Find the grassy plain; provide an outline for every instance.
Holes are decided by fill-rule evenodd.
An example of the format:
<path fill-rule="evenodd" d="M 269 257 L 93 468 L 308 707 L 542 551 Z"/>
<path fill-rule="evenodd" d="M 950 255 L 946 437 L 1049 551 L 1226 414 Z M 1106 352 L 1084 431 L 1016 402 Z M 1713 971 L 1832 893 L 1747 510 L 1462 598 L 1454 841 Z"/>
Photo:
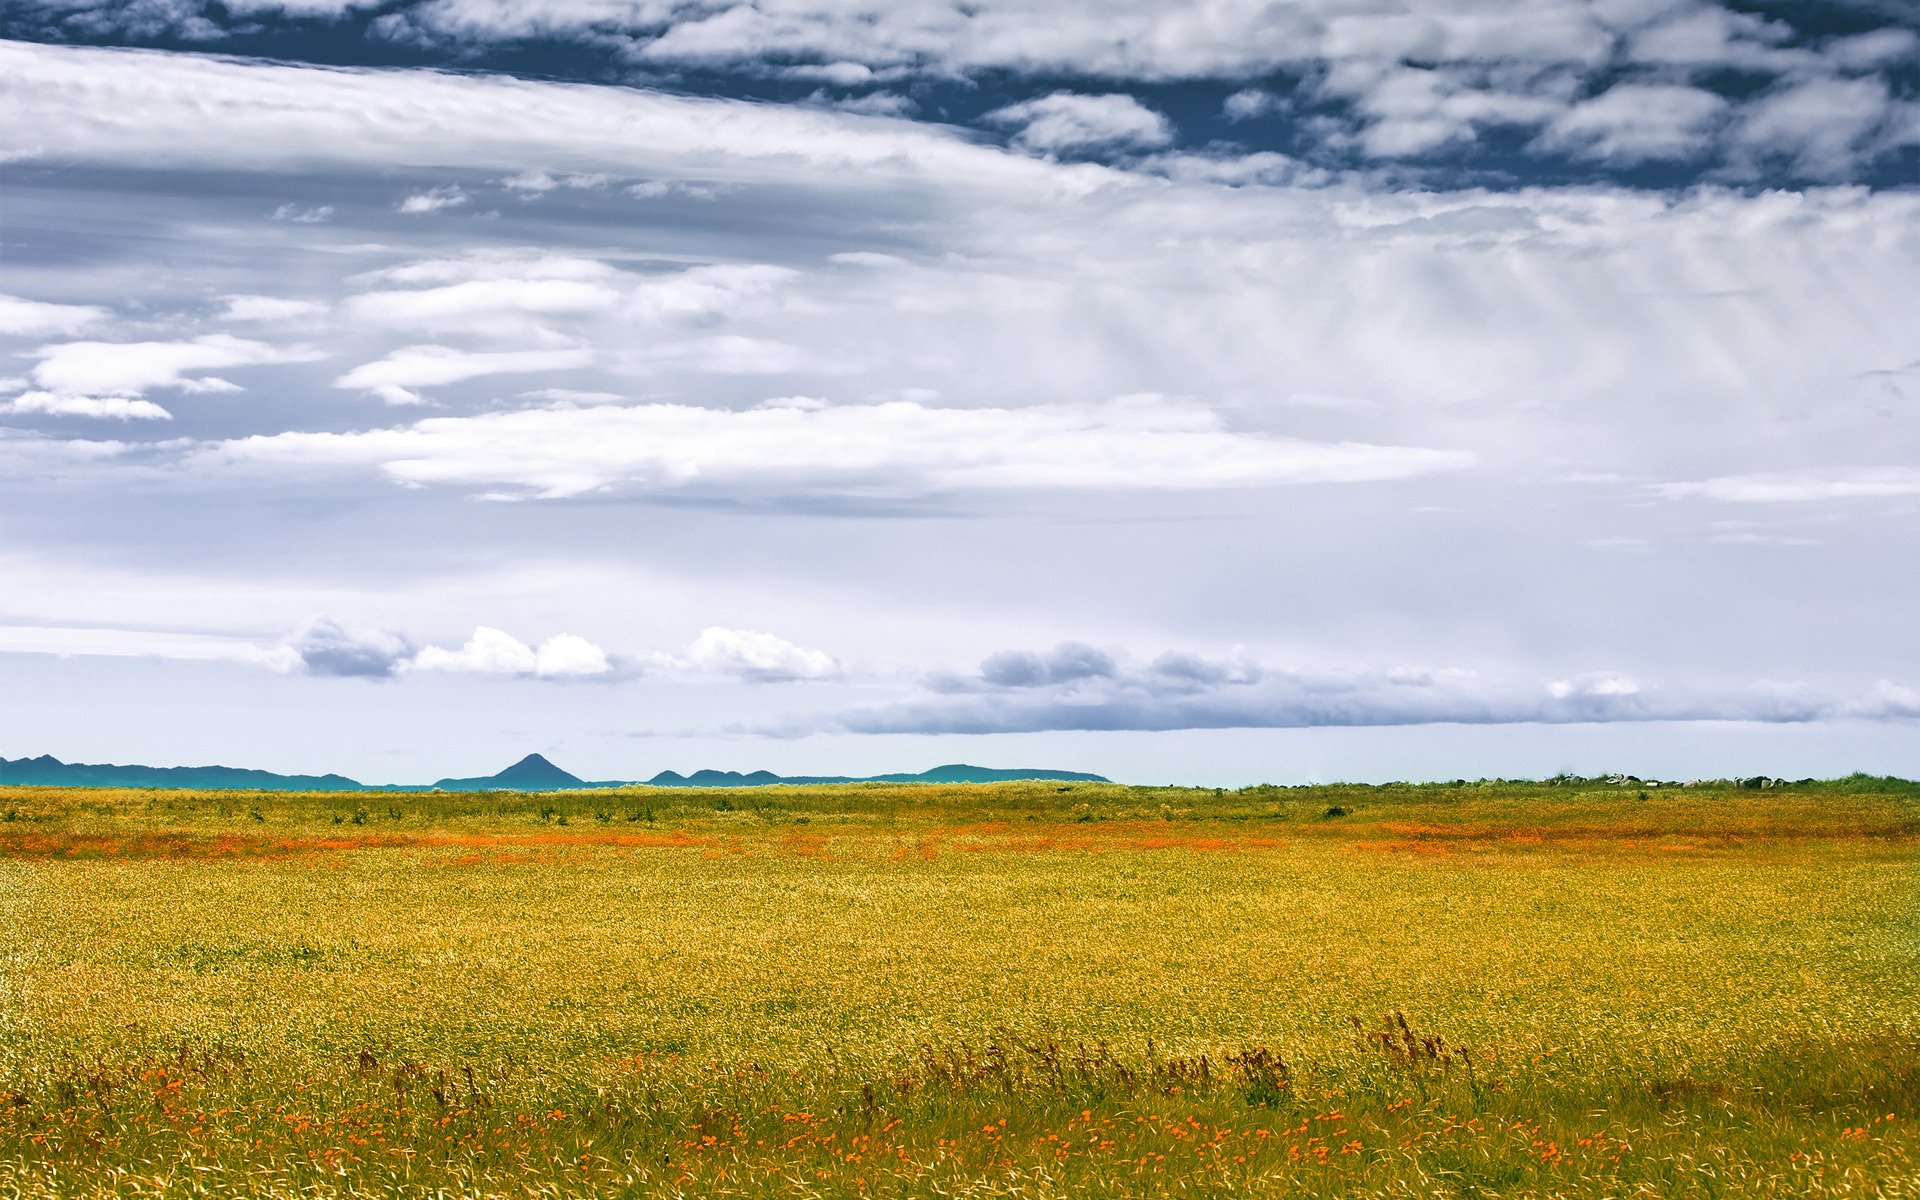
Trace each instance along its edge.
<path fill-rule="evenodd" d="M 276 794 L 0 789 L 0 1195 L 499 1196 L 1920 1196 L 1920 786 L 1858 778 L 1767 790 L 1587 783 L 1208 790 L 1042 784 L 470 795 Z"/>

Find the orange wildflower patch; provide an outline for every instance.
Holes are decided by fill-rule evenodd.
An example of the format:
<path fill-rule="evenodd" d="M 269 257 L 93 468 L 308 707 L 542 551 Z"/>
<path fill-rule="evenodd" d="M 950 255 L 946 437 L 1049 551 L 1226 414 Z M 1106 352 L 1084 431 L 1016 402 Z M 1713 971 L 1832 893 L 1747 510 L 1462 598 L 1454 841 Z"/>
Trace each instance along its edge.
<path fill-rule="evenodd" d="M 465 850 L 471 852 L 452 861 L 459 865 L 476 865 L 485 851 L 586 847 L 679 848 L 711 845 L 714 840 L 683 832 L 655 833 L 545 831 L 529 833 L 406 833 L 308 836 L 231 833 L 210 836 L 178 832 L 155 831 L 122 836 L 82 833 L 0 833 L 0 857 L 48 860 L 103 859 L 163 859 L 196 860 L 273 859 L 371 849 Z"/>

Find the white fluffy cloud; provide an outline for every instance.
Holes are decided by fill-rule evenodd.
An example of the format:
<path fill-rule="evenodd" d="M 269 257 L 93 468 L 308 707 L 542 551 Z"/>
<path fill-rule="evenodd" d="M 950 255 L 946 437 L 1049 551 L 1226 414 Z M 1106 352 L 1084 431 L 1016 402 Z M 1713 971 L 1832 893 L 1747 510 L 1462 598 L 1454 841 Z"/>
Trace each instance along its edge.
<path fill-rule="evenodd" d="M 117 396 L 92 396 L 65 394 L 36 390 L 22 393 L 0 408 L 14 413 L 111 419 L 169 420 L 172 416 L 165 408 L 148 400 Z"/>
<path fill-rule="evenodd" d="M 474 280 L 432 288 L 397 291 L 375 291 L 354 296 L 348 303 L 348 314 L 358 321 L 377 326 L 457 330 L 471 327 L 475 319 L 506 313 L 575 314 L 606 310 L 619 301 L 619 293 L 601 284 L 562 279 L 533 279 L 529 280 Z"/>
<path fill-rule="evenodd" d="M 1622 3 L 1617 0 L 1531 0 L 1524 21 L 1477 0 L 1296 0 L 1285 5 L 1174 0 L 1110 0 L 1042 3 L 1032 0 L 786 0 L 775 6 L 740 0 L 560 0 L 535 6 L 499 4 L 494 0 L 431 0 L 391 16 L 384 27 L 395 36 L 465 41 L 618 34 L 632 39 L 641 61 L 735 65 L 809 60 L 837 66 L 843 83 L 862 82 L 853 70 L 883 68 L 965 73 L 984 70 L 1154 79 L 1252 77 L 1283 67 L 1350 57 L 1489 58 L 1598 67 L 1617 52 L 1630 60 L 1751 65 L 1782 37 L 1777 25 L 1758 16 L 1730 13 L 1704 0 Z"/>
<path fill-rule="evenodd" d="M 1320 442 L 1232 431 L 1207 409 L 1151 397 L 1138 397 L 1102 405 L 1026 408 L 939 408 L 903 401 L 874 405 L 828 406 L 790 402 L 738 411 L 669 404 L 550 407 L 467 417 L 429 418 L 408 427 L 350 433 L 288 433 L 229 441 L 197 451 L 190 464 L 203 471 L 250 465 L 312 470 L 377 469 L 400 483 L 510 489 L 534 497 L 563 498 L 597 491 L 718 488 L 731 492 L 896 496 L 983 489 L 1185 490 L 1398 479 L 1468 466 L 1469 456 L 1451 450 Z"/>
<path fill-rule="evenodd" d="M 42 336 L 71 334 L 103 321 L 109 316 L 108 310 L 101 306 L 63 304 L 31 300 L 0 293 L 0 336 Z"/>
<path fill-rule="evenodd" d="M 1730 106 L 1726 99 L 1702 89 L 1676 85 L 1620 84 L 1593 98 L 1581 102 L 1553 117 L 1542 134 L 1542 143 L 1569 153 L 1627 166 L 1650 160 L 1685 159 L 1702 153 Z"/>
<path fill-rule="evenodd" d="M 681 655 L 657 657 L 656 662 L 663 666 L 702 675 L 759 682 L 781 682 L 830 678 L 840 673 L 841 666 L 831 655 L 819 650 L 803 647 L 770 634 L 747 630 L 736 630 L 716 626 L 705 629 Z"/>
<path fill-rule="evenodd" d="M 1816 178 L 1839 179 L 1850 177 L 1865 161 L 1888 147 L 1888 141 L 1909 144 L 1920 139 L 1920 130 L 1897 128 L 1900 114 L 1912 120 L 1908 104 L 1896 107 L 1885 81 L 1875 78 L 1814 77 L 1786 84 L 1748 106 L 1734 130 L 1735 151 L 1757 172 L 1764 163 L 1782 164 L 1799 173 Z M 1878 137 L 1884 129 L 1891 138 Z"/>
<path fill-rule="evenodd" d="M 424 646 L 407 663 L 408 670 L 446 671 L 548 678 L 586 677 L 609 674 L 614 668 L 604 651 L 584 639 L 572 634 L 559 634 L 532 646 L 497 628 L 477 627 L 472 636 L 458 649 Z"/>
<path fill-rule="evenodd" d="M 1355 142 L 1369 157 L 1389 159 L 1426 155 L 1470 140 L 1483 130 L 1506 126 L 1535 127 L 1565 109 L 1569 81 L 1552 77 L 1524 79 L 1509 87 L 1485 85 L 1475 73 L 1408 65 L 1389 60 L 1355 60 L 1334 66 L 1321 84 L 1321 95 L 1347 100 L 1363 120 Z"/>
<path fill-rule="evenodd" d="M 456 185 L 445 185 L 407 196 L 398 204 L 398 211 L 404 214 L 415 215 L 428 214 L 466 205 L 471 199 L 464 190 Z"/>
<path fill-rule="evenodd" d="M 475 352 L 434 345 L 418 345 L 396 349 L 383 358 L 357 367 L 335 380 L 336 387 L 369 391 L 392 404 L 422 403 L 416 389 L 447 385 L 494 374 L 556 371 L 585 366 L 593 360 L 592 350 L 578 349 Z"/>
<path fill-rule="evenodd" d="M 988 115 L 988 121 L 1017 128 L 1016 143 L 1044 154 L 1094 150 L 1139 150 L 1163 148 L 1173 140 L 1174 130 L 1168 119 L 1126 94 L 1090 95 L 1060 92 L 1004 107 Z"/>
<path fill-rule="evenodd" d="M 193 376 L 188 373 L 253 365 L 307 362 L 325 355 L 300 345 L 275 345 L 216 333 L 182 341 L 112 342 L 85 341 L 49 344 L 30 353 L 40 361 L 31 371 L 32 380 L 45 390 L 67 396 L 135 396 L 149 390 L 165 388 L 189 392 L 239 391 L 236 385 L 216 376 Z"/>

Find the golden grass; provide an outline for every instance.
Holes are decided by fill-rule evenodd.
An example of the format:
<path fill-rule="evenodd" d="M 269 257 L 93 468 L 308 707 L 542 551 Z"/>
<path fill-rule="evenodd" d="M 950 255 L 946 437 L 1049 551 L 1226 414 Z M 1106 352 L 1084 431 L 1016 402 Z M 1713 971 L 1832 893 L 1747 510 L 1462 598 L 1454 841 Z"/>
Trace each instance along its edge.
<path fill-rule="evenodd" d="M 0 791 L 0 828 L 0 1195 L 738 1195 L 1913 1196 L 1920 1182 L 1920 875 L 1912 794 L 1888 783 L 1774 792 L 1523 787 L 1199 791 L 1037 786 L 437 797 Z"/>

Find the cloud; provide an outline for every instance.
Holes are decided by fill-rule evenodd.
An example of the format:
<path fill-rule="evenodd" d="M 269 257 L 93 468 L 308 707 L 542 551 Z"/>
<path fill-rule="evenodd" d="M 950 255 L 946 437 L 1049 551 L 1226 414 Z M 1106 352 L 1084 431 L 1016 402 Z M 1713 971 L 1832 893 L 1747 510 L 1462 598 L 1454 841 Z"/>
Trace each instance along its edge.
<path fill-rule="evenodd" d="M 601 648 L 574 634 L 558 634 L 532 647 L 497 629 L 481 627 L 457 650 L 421 645 L 392 630 L 350 627 L 333 618 L 321 616 L 276 642 L 207 634 L 116 628 L 0 625 L 0 652 L 163 658 L 192 661 L 225 661 L 265 668 L 280 673 L 297 672 L 318 677 L 390 679 L 412 671 L 464 672 L 556 680 L 614 676 L 617 666 Z"/>
<path fill-rule="evenodd" d="M 630 322 L 698 322 L 701 318 L 742 316 L 760 310 L 780 288 L 798 276 L 794 269 L 764 264 L 705 264 L 667 273 L 645 275 L 619 270 L 599 261 L 565 256 L 492 253 L 458 259 L 421 261 L 373 273 L 368 282 L 414 286 L 380 288 L 352 296 L 345 305 L 348 317 L 371 328 L 411 328 L 489 336 L 541 335 L 552 338 L 551 323 L 601 317 Z"/>
<path fill-rule="evenodd" d="M 820 172 L 837 172 L 849 190 L 885 177 L 1032 179 L 1038 164 L 963 140 L 950 130 L 834 111 L 685 97 L 627 88 L 569 86 L 501 77 L 398 70 L 337 70 L 186 55 L 0 42 L 0 161 L 61 161 L 173 169 L 232 166 L 258 171 L 318 168 L 347 163 L 420 171 L 437 167 L 521 171 L 532 160 L 548 171 L 723 184 L 752 163 L 756 177 L 820 181 Z M 450 200 L 457 185 L 441 185 L 436 195 Z M 428 190 L 420 204 L 431 207 L 437 191 Z"/>
<path fill-rule="evenodd" d="M 83 477 L 103 464 L 126 455 L 135 448 L 131 443 L 111 440 L 59 438 L 24 430 L 0 427 L 0 479 L 37 485 L 52 481 Z"/>
<path fill-rule="evenodd" d="M 858 373 L 858 366 L 843 359 L 829 358 L 779 340 L 734 334 L 726 334 L 646 347 L 621 356 L 622 366 L 636 372 L 683 371 L 718 375 L 747 376 L 803 373 L 837 375 Z"/>
<path fill-rule="evenodd" d="M 591 642 L 572 634 L 555 635 L 533 647 L 500 630 L 482 626 L 456 651 L 430 645 L 421 649 L 406 663 L 408 669 L 538 677 L 554 679 L 609 675 L 614 669 L 606 653 Z"/>
<path fill-rule="evenodd" d="M 1920 31 L 1910 28 L 1885 28 L 1863 33 L 1831 39 L 1820 53 L 1827 62 L 1841 68 L 1861 71 L 1887 68 L 1920 57 Z"/>
<path fill-rule="evenodd" d="M 1222 114 L 1228 121 L 1240 121 L 1257 118 L 1273 112 L 1282 106 L 1282 99 L 1271 92 L 1256 88 L 1246 88 L 1229 95 L 1223 103 Z"/>
<path fill-rule="evenodd" d="M 428 214 L 468 204 L 470 198 L 464 190 L 456 185 L 445 185 L 407 196 L 398 205 L 398 211 L 404 214 L 415 215 Z"/>
<path fill-rule="evenodd" d="M 41 361 L 30 372 L 35 383 L 49 391 L 70 396 L 130 396 L 163 387 L 189 392 L 239 391 L 235 385 L 217 377 L 189 377 L 188 372 L 255 365 L 309 362 L 325 356 L 306 346 L 276 346 L 223 334 L 209 334 L 190 340 L 111 343 L 92 341 L 59 343 L 43 346 L 30 353 Z"/>
<path fill-rule="evenodd" d="M 1723 97 L 1698 88 L 1672 85 L 1620 84 L 1555 116 L 1540 136 L 1543 145 L 1578 156 L 1627 166 L 1651 160 L 1685 159 L 1700 155 L 1710 147 L 1711 137 L 1731 106 Z"/>
<path fill-rule="evenodd" d="M 996 687 L 1036 687 L 1087 679 L 1110 678 L 1116 673 L 1116 663 L 1110 654 L 1083 643 L 1067 642 L 1044 654 L 1027 651 L 1006 651 L 987 657 L 980 666 L 980 679 L 986 685 Z"/>
<path fill-rule="evenodd" d="M 163 407 L 150 401 L 119 396 L 99 397 L 56 393 L 45 391 L 27 391 L 0 408 L 14 413 L 111 419 L 171 420 L 171 414 Z"/>
<path fill-rule="evenodd" d="M 723 677 L 752 682 L 784 682 L 830 678 L 840 674 L 841 666 L 829 653 L 800 646 L 770 634 L 747 630 L 737 630 L 717 627 L 705 628 L 681 656 L 656 656 L 658 665 L 702 675 Z"/>
<path fill-rule="evenodd" d="M 1319 95 L 1350 102 L 1360 130 L 1350 140 L 1367 158 L 1392 159 L 1428 155 L 1469 142 L 1488 127 L 1537 126 L 1564 110 L 1572 81 L 1551 76 L 1524 78 L 1508 86 L 1497 86 L 1472 69 L 1418 67 L 1385 60 L 1351 60 L 1334 65 L 1319 86 Z"/>
<path fill-rule="evenodd" d="M 314 224 L 323 223 L 331 219 L 336 210 L 332 205 L 302 206 L 286 202 L 276 207 L 270 216 L 274 220 L 302 224 Z"/>
<path fill-rule="evenodd" d="M 105 320 L 111 314 L 103 307 L 92 305 L 75 305 L 36 301 L 0 293 L 0 336 L 40 336 L 72 334 Z"/>
<path fill-rule="evenodd" d="M 631 285 L 624 311 L 635 318 L 654 320 L 736 314 L 752 309 L 801 277 L 793 268 L 769 264 L 713 264 L 692 267 L 680 272 L 644 278 Z"/>
<path fill-rule="evenodd" d="M 574 315 L 607 310 L 619 301 L 620 293 L 602 284 L 567 279 L 470 280 L 434 288 L 363 293 L 352 297 L 345 307 L 350 319 L 371 326 L 463 331 L 502 315 Z"/>
<path fill-rule="evenodd" d="M 1806 503 L 1839 500 L 1899 498 L 1920 495 L 1920 470 L 1905 468 L 1860 468 L 1844 470 L 1765 473 L 1723 476 L 1709 479 L 1651 485 L 1649 490 L 1656 496 L 1669 499 L 1696 498 L 1729 503 Z"/>
<path fill-rule="evenodd" d="M 994 73 L 1154 80 L 1251 78 L 1284 68 L 1355 55 L 1502 58 L 1600 65 L 1606 61 L 1617 26 L 1634 24 L 1634 7 L 1586 0 L 1533 0 L 1526 21 L 1515 21 L 1472 0 L 1397 0 L 1363 5 L 1349 0 L 1297 0 L 1287 5 L 1183 3 L 1166 0 L 1085 0 L 1035 5 L 1025 0 L 925 0 L 916 3 L 789 0 L 775 7 L 742 0 L 656 0 L 632 5 L 593 0 L 562 0 L 537 6 L 504 5 L 483 0 L 431 0 L 392 15 L 380 27 L 392 37 L 456 46 L 531 38 L 619 37 L 642 63 L 758 68 L 792 74 L 797 64 L 851 87 L 884 70 L 959 76 Z M 1764 34 L 1764 23 L 1754 20 L 1730 29 L 1720 41 Z M 1707 4 L 1652 6 L 1641 22 L 1673 9 L 1713 11 Z"/>
<path fill-rule="evenodd" d="M 1732 134 L 1734 152 L 1747 171 L 1757 174 L 1770 164 L 1779 164 L 1800 176 L 1821 179 L 1849 178 L 1881 149 L 1872 140 L 1876 131 L 1893 117 L 1894 103 L 1886 83 L 1881 79 L 1817 77 L 1784 85 L 1746 106 Z"/>
<path fill-rule="evenodd" d="M 607 173 L 553 175 L 543 171 L 525 171 L 500 181 L 501 186 L 510 190 L 528 193 L 532 196 L 542 195 L 559 189 L 582 190 L 595 190 L 605 187 L 611 178 Z"/>
<path fill-rule="evenodd" d="M 1051 154 L 1093 150 L 1154 149 L 1170 144 L 1175 133 L 1168 119 L 1126 94 L 1087 95 L 1058 91 L 1047 96 L 1001 108 L 987 115 L 988 122 L 1017 127 L 1016 143 L 1028 149 Z"/>
<path fill-rule="evenodd" d="M 306 673 L 323 676 L 374 678 L 389 678 L 407 664 L 416 651 L 414 645 L 402 635 L 386 630 L 350 630 L 331 618 L 319 617 L 281 643 L 295 655 Z"/>
<path fill-rule="evenodd" d="M 621 278 L 621 271 L 600 260 L 562 252 L 537 249 L 479 248 L 457 256 L 413 259 L 357 277 L 356 282 L 406 287 L 433 287 L 477 281 L 515 283 L 556 280 L 605 283 Z"/>
<path fill-rule="evenodd" d="M 196 662 L 229 662 L 284 672 L 298 666 L 298 658 L 284 646 L 226 636 L 184 632 L 101 627 L 0 625 L 0 653 L 40 654 L 67 657 L 149 658 Z"/>
<path fill-rule="evenodd" d="M 1058 731 L 1159 731 L 1187 729 L 1346 727 L 1442 724 L 1552 724 L 1669 721 L 1747 721 L 1791 723 L 1845 719 L 1920 719 L 1920 692 L 1885 680 L 1860 693 L 1836 693 L 1800 685 L 1765 681 L 1726 689 L 1661 689 L 1612 671 L 1541 681 L 1415 666 L 1290 670 L 1261 666 L 1241 654 L 1218 660 L 1186 653 L 1165 654 L 1147 664 L 1111 655 L 1086 656 L 1084 647 L 1067 644 L 1050 653 L 1006 652 L 989 656 L 973 674 L 934 673 L 919 698 L 764 725 L 759 732 L 790 736 L 819 730 L 874 734 L 977 734 Z M 1052 662 L 1086 662 L 1086 669 L 1050 670 Z"/>
<path fill-rule="evenodd" d="M 327 305 L 318 301 L 261 295 L 237 294 L 223 297 L 225 306 L 219 316 L 227 321 L 272 323 L 289 322 L 310 322 L 325 317 L 329 310 Z"/>
<path fill-rule="evenodd" d="M 414 389 L 446 385 L 493 374 L 541 372 L 582 367 L 593 361 L 593 351 L 584 349 L 471 352 L 438 345 L 416 345 L 394 350 L 382 359 L 357 367 L 335 380 L 335 387 L 368 390 L 392 404 L 408 404 L 424 402 Z"/>
<path fill-rule="evenodd" d="M 875 405 L 813 406 L 790 403 L 739 411 L 668 404 L 547 407 L 473 416 L 431 418 L 406 427 L 348 433 L 288 433 L 245 438 L 206 446 L 191 457 L 189 466 L 208 471 L 251 465 L 282 469 L 376 469 L 402 484 L 512 489 L 529 497 L 562 498 L 603 491 L 720 489 L 728 494 L 832 493 L 857 496 L 910 496 L 978 489 L 1190 490 L 1390 480 L 1464 468 L 1471 458 L 1456 451 L 1306 440 L 1232 431 L 1207 409 L 1150 397 L 1098 405 L 1007 408 L 936 408 L 903 401 Z M 420 382 L 423 373 L 363 378 L 344 385 Z"/>
<path fill-rule="evenodd" d="M 919 78 L 977 80 L 1008 92 L 1066 83 L 1114 89 L 1098 97 L 1072 90 L 1014 103 L 1052 105 L 1049 127 L 1033 129 L 1021 144 L 1044 153 L 1130 153 L 1172 137 L 1164 120 L 1118 89 L 1134 82 L 1206 81 L 1240 87 L 1223 114 L 1236 120 L 1272 110 L 1265 100 L 1292 78 L 1308 145 L 1289 150 L 1322 166 L 1355 152 L 1376 159 L 1416 158 L 1444 150 L 1485 160 L 1505 149 L 1470 144 L 1489 127 L 1543 128 L 1574 103 L 1614 84 L 1720 88 L 1743 110 L 1755 80 L 1776 91 L 1897 80 L 1914 60 L 1920 41 L 1899 17 L 1860 10 L 1864 32 L 1828 37 L 1815 6 L 1774 6 L 1779 16 L 1736 11 L 1719 0 L 1529 0 L 1526 20 L 1515 20 L 1480 0 L 1290 0 L 1289 4 L 1082 0 L 1036 6 L 1029 0 L 784 0 L 772 8 L 754 0 L 553 0 L 522 7 L 491 0 L 426 0 L 395 6 L 370 21 L 368 34 L 462 71 L 498 47 L 535 42 L 551 46 L 556 69 L 599 78 L 607 60 L 684 85 L 688 66 L 723 77 L 820 81 L 828 87 L 784 111 L 860 108 L 879 114 L 912 111 L 899 91 L 844 92 Z M 690 108 L 670 120 L 637 96 L 608 104 L 610 120 L 594 123 L 555 117 L 596 100 L 506 102 L 508 91 L 488 81 L 447 78 L 441 91 L 469 90 L 468 105 L 421 103 L 390 96 L 329 139 L 313 129 L 351 86 L 343 72 L 317 73 L 305 114 L 253 75 L 249 121 L 275 127 L 270 138 L 241 143 L 259 155 L 319 161 L 355 148 L 403 166 L 445 165 L 431 139 L 465 118 L 486 124 L 483 140 L 499 145 L 545 128 L 592 127 L 597 139 L 616 140 L 637 128 L 667 135 L 637 144 L 629 155 L 488 154 L 487 169 L 513 171 L 500 184 L 528 199 L 563 188 L 593 188 L 636 173 L 644 159 L 699 157 L 675 125 L 708 124 L 711 146 L 741 147 L 744 124 Z M 204 0 L 109 5 L 75 0 L 81 11 L 19 20 L 28 42 L 111 40 L 116 31 L 145 40 L 168 28 L 193 41 L 243 34 L 298 59 L 304 27 L 275 28 Z M 1830 135 L 1787 129 L 1801 118 L 1776 111 L 1752 131 L 1766 141 L 1786 137 L 1810 178 L 1860 170 L 1899 148 L 1885 138 L 1853 144 L 1841 127 L 1853 117 L 1829 105 Z M 1577 136 L 1532 139 L 1529 153 L 1578 155 L 1588 164 L 1627 165 L 1634 159 L 1602 154 L 1576 122 Z M 467 198 L 454 184 L 408 196 L 403 212 L 439 212 Z M 74 141 L 26 108 L 22 124 L 50 130 L 36 148 L 79 154 L 100 129 Z M 175 79 L 116 82 L 101 111 L 134 109 L 136 90 L 174 89 Z M 1623 138 L 1647 161 L 1678 163 L 1694 157 L 1653 136 Z M 1065 112 L 1060 97 L 1111 104 L 1109 113 Z M 1601 109 L 1582 119 L 1614 126 L 1636 119 Z M 820 152 L 827 139 L 790 137 L 802 156 Z M 1756 147 L 1723 142 L 1738 166 Z M 1807 145 L 1809 137 L 1847 143 L 1845 153 Z M 190 96 L 193 101 L 224 104 L 221 88 Z M 165 142 L 196 153 L 204 135 Z M 303 5 L 268 4 L 251 12 L 294 11 Z M 118 73 L 145 77 L 158 69 L 145 64 Z M 225 126 L 227 114 L 215 111 L 203 125 Z"/>

